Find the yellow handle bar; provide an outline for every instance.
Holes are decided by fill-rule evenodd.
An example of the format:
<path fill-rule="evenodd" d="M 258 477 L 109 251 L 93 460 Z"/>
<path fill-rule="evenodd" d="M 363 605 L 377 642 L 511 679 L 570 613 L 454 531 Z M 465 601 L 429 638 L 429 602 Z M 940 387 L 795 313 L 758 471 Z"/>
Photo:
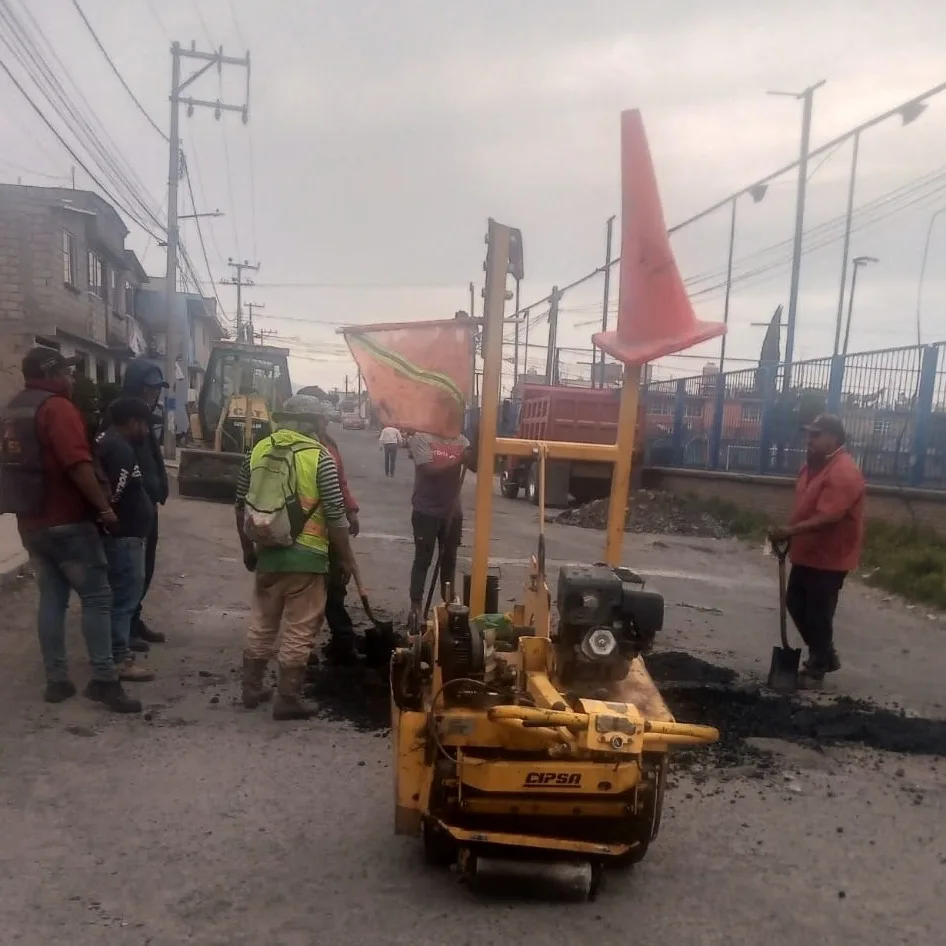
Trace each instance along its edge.
<path fill-rule="evenodd" d="M 489 709 L 488 717 L 492 722 L 526 728 L 562 728 L 572 733 L 589 729 L 589 718 L 587 714 L 530 707 L 514 706 L 497 706 Z M 644 745 L 666 744 L 671 745 L 708 745 L 719 740 L 719 731 L 713 727 L 682 723 L 647 720 L 644 724 Z"/>

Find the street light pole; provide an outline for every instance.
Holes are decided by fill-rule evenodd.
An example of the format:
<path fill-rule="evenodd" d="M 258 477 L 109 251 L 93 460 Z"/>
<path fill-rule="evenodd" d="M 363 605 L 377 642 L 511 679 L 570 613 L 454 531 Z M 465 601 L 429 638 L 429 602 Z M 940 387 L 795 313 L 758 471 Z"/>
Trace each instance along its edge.
<path fill-rule="evenodd" d="M 851 285 L 842 353 L 842 357 L 846 358 L 848 352 L 849 340 L 851 328 L 858 271 L 862 267 L 870 263 L 874 263 L 879 262 L 877 258 L 865 256 L 862 256 L 852 259 L 852 266 Z"/>
<path fill-rule="evenodd" d="M 798 176 L 793 254 L 786 337 L 785 366 L 783 377 L 783 390 L 788 391 L 791 386 L 791 380 L 800 274 L 809 155 L 814 92 L 826 83 L 824 79 L 799 93 L 772 92 L 768 94 L 794 97 L 803 101 L 803 111 Z"/>
<path fill-rule="evenodd" d="M 934 226 L 937 218 L 946 212 L 946 206 L 937 210 L 931 215 L 927 231 L 918 282 L 916 310 L 916 332 L 918 349 L 922 345 L 921 326 L 921 312 L 922 294 L 925 274 Z"/>
<path fill-rule="evenodd" d="M 837 355 L 839 351 L 841 330 L 849 255 L 850 241 L 855 191 L 856 174 L 859 152 L 860 131 L 855 131 L 852 137 L 852 155 L 842 255 L 842 267 L 837 312 L 833 354 Z"/>
<path fill-rule="evenodd" d="M 731 203 L 731 213 L 729 242 L 723 318 L 723 324 L 728 327 L 734 255 L 738 197 L 733 197 Z M 725 331 L 721 336 L 721 341 L 719 365 L 719 373 L 723 374 L 725 370 L 725 362 L 727 334 Z"/>

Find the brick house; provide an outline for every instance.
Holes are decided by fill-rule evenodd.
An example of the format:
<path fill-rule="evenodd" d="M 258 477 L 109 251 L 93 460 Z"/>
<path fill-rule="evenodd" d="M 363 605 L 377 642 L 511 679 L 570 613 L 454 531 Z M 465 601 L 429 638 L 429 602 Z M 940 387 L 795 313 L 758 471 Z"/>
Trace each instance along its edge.
<path fill-rule="evenodd" d="M 83 358 L 76 371 L 102 382 L 120 380 L 123 365 L 135 355 L 147 353 L 147 339 L 135 316 L 136 290 L 149 280 L 135 254 L 124 246 L 129 230 L 113 206 L 92 192 L 71 189 L 2 184 L 0 188 L 0 404 L 21 387 L 20 362 L 24 353 L 36 343 L 49 344 L 69 356 L 77 355 Z"/>

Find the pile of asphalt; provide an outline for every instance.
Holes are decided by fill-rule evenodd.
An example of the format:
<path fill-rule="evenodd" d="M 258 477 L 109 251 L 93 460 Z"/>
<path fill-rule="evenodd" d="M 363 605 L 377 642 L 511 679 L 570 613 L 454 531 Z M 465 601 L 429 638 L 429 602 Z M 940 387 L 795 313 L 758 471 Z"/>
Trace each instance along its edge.
<path fill-rule="evenodd" d="M 640 489 L 631 494 L 626 515 L 625 530 L 634 533 L 662 534 L 717 538 L 727 538 L 731 533 L 723 523 L 691 501 L 673 494 L 659 491 Z M 609 506 L 609 499 L 599 499 L 565 511 L 555 518 L 560 523 L 601 530 L 606 528 Z"/>

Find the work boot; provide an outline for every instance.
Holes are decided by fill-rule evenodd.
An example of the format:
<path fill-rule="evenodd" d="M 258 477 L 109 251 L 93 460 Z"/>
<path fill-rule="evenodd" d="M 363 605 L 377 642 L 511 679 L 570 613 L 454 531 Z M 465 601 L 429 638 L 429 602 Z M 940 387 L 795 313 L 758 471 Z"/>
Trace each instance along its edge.
<path fill-rule="evenodd" d="M 90 700 L 102 704 L 114 712 L 124 714 L 136 714 L 142 711 L 141 701 L 130 697 L 124 690 L 119 680 L 104 681 L 92 679 L 84 690 L 84 696 Z"/>
<path fill-rule="evenodd" d="M 77 690 L 74 684 L 68 680 L 47 681 L 44 696 L 44 701 L 48 703 L 60 703 L 76 695 Z"/>
<path fill-rule="evenodd" d="M 150 682 L 154 680 L 156 675 L 154 671 L 136 664 L 135 658 L 133 654 L 129 653 L 128 657 L 119 664 L 116 664 L 119 680 L 123 682 Z"/>
<path fill-rule="evenodd" d="M 823 689 L 824 683 L 824 672 L 807 669 L 800 672 L 798 678 L 798 690 L 815 691 Z"/>
<path fill-rule="evenodd" d="M 273 706 L 273 719 L 278 721 L 301 720 L 309 719 L 317 713 L 315 707 L 305 701 L 302 696 L 302 689 L 306 672 L 306 667 L 284 667 L 280 665 L 278 671 L 277 691 Z"/>
<path fill-rule="evenodd" d="M 151 629 L 143 620 L 139 620 L 134 629 L 133 636 L 137 639 L 149 644 L 166 642 L 166 635 L 162 632 Z"/>
<path fill-rule="evenodd" d="M 251 710 L 257 708 L 261 703 L 266 702 L 272 697 L 272 689 L 264 685 L 264 679 L 268 661 L 264 659 L 254 658 L 244 654 L 242 669 L 242 702 L 244 707 Z"/>

